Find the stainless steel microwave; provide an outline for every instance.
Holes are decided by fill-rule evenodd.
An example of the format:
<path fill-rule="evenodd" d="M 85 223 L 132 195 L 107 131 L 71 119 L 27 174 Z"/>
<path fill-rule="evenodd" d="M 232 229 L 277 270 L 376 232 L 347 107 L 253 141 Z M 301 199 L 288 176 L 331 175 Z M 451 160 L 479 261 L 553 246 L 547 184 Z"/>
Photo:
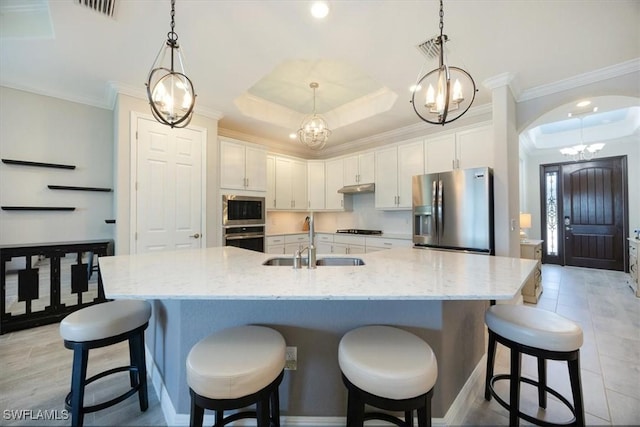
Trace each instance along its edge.
<path fill-rule="evenodd" d="M 233 195 L 222 195 L 223 221 L 223 226 L 236 226 L 258 224 L 265 224 L 266 220 L 266 214 L 265 197 L 260 197 Z"/>

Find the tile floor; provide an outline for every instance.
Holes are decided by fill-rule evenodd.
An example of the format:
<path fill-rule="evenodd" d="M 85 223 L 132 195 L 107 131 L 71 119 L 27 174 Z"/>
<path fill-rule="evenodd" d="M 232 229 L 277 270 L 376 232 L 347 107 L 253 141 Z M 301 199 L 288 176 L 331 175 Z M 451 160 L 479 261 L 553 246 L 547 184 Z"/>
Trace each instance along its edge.
<path fill-rule="evenodd" d="M 581 350 L 582 379 L 587 423 L 591 425 L 640 425 L 640 298 L 635 298 L 626 283 L 627 275 L 619 272 L 544 265 L 542 274 L 544 291 L 537 307 L 554 311 L 580 323 L 584 331 L 584 344 Z M 48 416 L 65 418 L 63 400 L 69 385 L 71 352 L 62 346 L 58 333 L 58 324 L 0 335 L 0 407 L 2 414 L 0 425 L 70 425 L 70 420 L 41 419 L 48 414 L 26 413 L 27 419 L 17 420 L 11 418 L 10 410 L 40 408 L 49 410 Z M 142 414 L 134 397 L 108 410 L 88 415 L 84 421 L 87 426 L 107 425 L 152 426 L 166 425 L 157 396 L 151 386 L 149 410 Z M 506 411 L 493 400 L 487 403 L 479 392 L 462 425 L 508 425 Z M 114 366 L 126 362 L 127 349 L 113 346 L 107 349 L 93 350 L 90 356 L 90 373 L 103 369 L 104 365 Z M 564 364 L 549 362 L 549 385 L 568 395 L 568 377 Z M 103 381 L 99 389 L 88 393 L 88 401 L 103 400 L 103 394 L 112 393 L 127 381 L 117 375 Z M 569 413 L 551 398 L 545 415 L 551 420 L 563 420 Z M 508 372 L 508 352 L 498 346 L 496 372 Z M 531 407 L 535 411 L 535 391 L 523 386 L 523 408 Z M 525 356 L 523 360 L 523 372 L 535 378 L 535 361 Z"/>

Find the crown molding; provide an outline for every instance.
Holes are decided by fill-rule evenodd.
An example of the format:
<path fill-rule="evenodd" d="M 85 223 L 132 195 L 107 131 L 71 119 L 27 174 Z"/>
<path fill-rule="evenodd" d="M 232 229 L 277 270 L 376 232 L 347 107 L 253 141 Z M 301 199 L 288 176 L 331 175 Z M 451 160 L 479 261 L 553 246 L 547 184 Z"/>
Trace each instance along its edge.
<path fill-rule="evenodd" d="M 16 84 L 10 82 L 2 81 L 0 86 L 31 93 L 38 95 L 45 96 L 71 102 L 90 106 L 102 109 L 112 110 L 113 109 L 108 102 L 98 102 L 93 98 L 77 96 L 69 96 L 69 94 L 60 92 L 43 90 L 43 89 L 35 87 Z"/>
<path fill-rule="evenodd" d="M 564 91 L 589 84 L 595 83 L 627 74 L 640 71 L 640 58 L 635 58 L 628 61 L 596 70 L 591 72 L 584 73 L 549 84 L 536 87 L 523 91 L 520 96 L 516 98 L 517 102 L 521 102 L 530 100 Z"/>

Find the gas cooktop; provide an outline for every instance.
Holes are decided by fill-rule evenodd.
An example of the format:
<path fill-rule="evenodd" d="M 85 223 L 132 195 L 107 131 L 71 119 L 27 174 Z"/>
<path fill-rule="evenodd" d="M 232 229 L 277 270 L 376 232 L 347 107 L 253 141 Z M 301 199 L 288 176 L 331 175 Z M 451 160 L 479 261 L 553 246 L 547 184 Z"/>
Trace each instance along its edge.
<path fill-rule="evenodd" d="M 382 235 L 382 231 L 380 230 L 375 230 L 353 229 L 339 229 L 335 232 L 340 233 L 354 234 L 373 235 Z"/>

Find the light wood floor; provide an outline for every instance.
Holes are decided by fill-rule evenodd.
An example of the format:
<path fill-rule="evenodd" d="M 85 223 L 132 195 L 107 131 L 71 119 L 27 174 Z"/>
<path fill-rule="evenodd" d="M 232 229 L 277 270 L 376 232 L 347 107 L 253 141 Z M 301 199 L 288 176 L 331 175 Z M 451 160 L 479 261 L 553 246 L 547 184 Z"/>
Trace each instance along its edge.
<path fill-rule="evenodd" d="M 618 272 L 543 265 L 544 292 L 537 307 L 555 311 L 580 323 L 584 331 L 585 340 L 581 352 L 581 369 L 587 421 L 589 425 L 640 425 L 640 299 L 634 297 L 625 282 L 627 276 Z M 71 350 L 65 349 L 58 333 L 58 324 L 0 335 L 0 409 L 4 412 L 0 425 L 28 425 L 33 426 L 70 425 L 70 420 L 7 419 L 8 411 L 32 410 L 32 416 L 38 415 L 38 410 L 56 411 L 62 419 L 64 407 L 63 401 L 69 389 L 72 354 Z M 86 416 L 86 426 L 166 426 L 159 402 L 151 383 L 149 389 L 149 408 L 144 414 L 139 411 L 137 397 L 132 397 L 111 408 Z M 487 403 L 479 392 L 462 425 L 508 425 L 507 412 L 493 401 Z M 108 368 L 127 364 L 128 352 L 125 342 L 105 349 L 91 350 L 89 362 L 89 376 Z M 105 397 L 117 394 L 128 385 L 127 373 L 121 373 L 89 385 L 86 402 L 104 401 Z M 565 395 L 569 391 L 565 365 L 549 363 L 550 385 Z M 499 347 L 496 372 L 508 372 L 508 354 Z M 552 401 L 547 412 L 550 418 L 564 416 L 563 409 Z M 523 371 L 535 379 L 535 362 L 524 357 Z M 534 402 L 533 390 L 523 389 L 523 406 Z"/>

